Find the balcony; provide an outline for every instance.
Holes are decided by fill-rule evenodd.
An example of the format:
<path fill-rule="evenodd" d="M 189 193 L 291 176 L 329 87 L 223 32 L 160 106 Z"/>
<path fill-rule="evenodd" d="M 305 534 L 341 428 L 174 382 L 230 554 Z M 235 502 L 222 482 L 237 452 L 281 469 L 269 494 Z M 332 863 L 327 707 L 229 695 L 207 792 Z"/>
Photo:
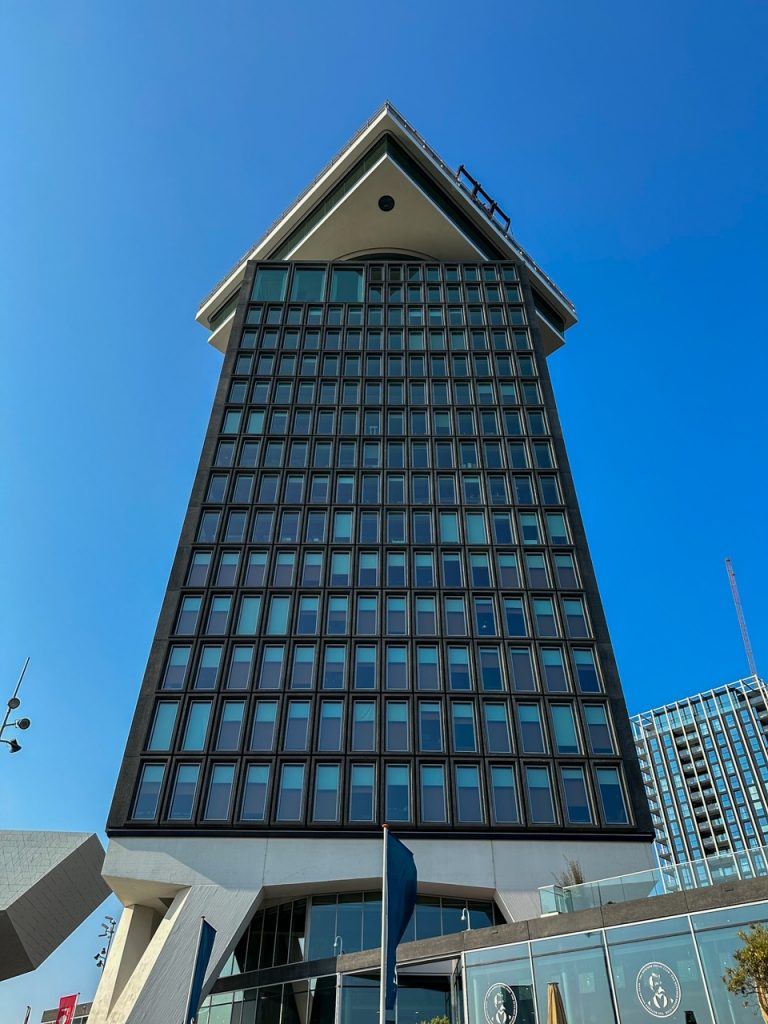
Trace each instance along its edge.
<path fill-rule="evenodd" d="M 694 889 L 705 888 L 724 882 L 768 876 L 768 845 L 733 854 L 722 852 L 706 858 L 661 867 L 572 886 L 548 885 L 539 889 L 542 916 L 551 914 L 572 912 Z"/>

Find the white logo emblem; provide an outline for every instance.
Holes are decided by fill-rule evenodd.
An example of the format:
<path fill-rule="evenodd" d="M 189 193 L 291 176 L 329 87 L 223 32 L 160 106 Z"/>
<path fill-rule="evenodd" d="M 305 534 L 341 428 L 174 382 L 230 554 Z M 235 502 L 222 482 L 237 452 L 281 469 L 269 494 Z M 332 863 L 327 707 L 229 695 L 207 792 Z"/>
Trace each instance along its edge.
<path fill-rule="evenodd" d="M 517 1018 L 518 1008 L 517 998 L 511 987 L 502 983 L 495 983 L 486 992 L 483 1005 L 485 1021 L 489 1024 L 514 1024 Z"/>
<path fill-rule="evenodd" d="M 678 1008 L 681 1001 L 681 990 L 679 981 L 676 975 L 666 964 L 659 962 L 650 962 L 643 966 L 637 974 L 636 985 L 637 996 L 644 1009 L 652 1016 L 659 1019 L 669 1018 Z"/>

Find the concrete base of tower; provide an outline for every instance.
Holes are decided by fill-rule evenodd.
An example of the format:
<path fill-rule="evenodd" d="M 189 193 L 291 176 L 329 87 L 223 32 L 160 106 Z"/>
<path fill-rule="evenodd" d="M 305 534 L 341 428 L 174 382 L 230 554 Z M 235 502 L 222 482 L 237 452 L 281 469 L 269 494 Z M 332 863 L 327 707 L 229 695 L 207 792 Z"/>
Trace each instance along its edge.
<path fill-rule="evenodd" d="M 202 915 L 217 931 L 204 990 L 209 990 L 257 908 L 266 900 L 381 888 L 381 839 L 326 839 L 142 837 L 111 840 L 104 866 L 104 876 L 125 907 L 89 1018 L 89 1024 L 149 1024 L 183 1019 Z M 654 867 L 652 846 L 647 842 L 629 841 L 458 840 L 446 839 L 408 840 L 417 864 L 420 893 L 494 900 L 509 922 L 540 916 L 538 889 L 564 869 L 566 857 L 580 862 L 586 881 Z"/>

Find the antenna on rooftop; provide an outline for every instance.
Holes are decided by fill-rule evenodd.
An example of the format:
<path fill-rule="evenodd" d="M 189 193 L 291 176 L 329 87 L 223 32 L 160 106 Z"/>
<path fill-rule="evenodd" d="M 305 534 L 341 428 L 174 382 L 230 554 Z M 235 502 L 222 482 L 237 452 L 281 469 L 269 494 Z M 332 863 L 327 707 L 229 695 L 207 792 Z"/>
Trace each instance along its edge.
<path fill-rule="evenodd" d="M 735 572 L 730 558 L 726 558 L 725 562 L 738 619 L 751 676 L 758 676 L 756 664 L 744 615 L 736 578 Z"/>

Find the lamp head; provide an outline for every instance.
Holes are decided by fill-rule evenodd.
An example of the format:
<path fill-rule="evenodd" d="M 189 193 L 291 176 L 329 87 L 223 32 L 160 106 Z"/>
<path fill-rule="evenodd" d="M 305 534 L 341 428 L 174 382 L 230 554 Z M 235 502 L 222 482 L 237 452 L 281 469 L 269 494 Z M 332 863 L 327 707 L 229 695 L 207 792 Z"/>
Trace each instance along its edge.
<path fill-rule="evenodd" d="M 21 730 L 25 730 L 29 728 L 31 724 L 31 720 L 29 718 L 23 717 L 16 722 L 16 727 Z"/>
<path fill-rule="evenodd" d="M 9 709 L 14 710 L 18 708 L 21 704 L 20 698 L 15 697 L 11 697 L 8 701 L 7 705 Z"/>
<path fill-rule="evenodd" d="M 9 740 L 9 747 L 10 753 L 17 753 L 22 749 L 21 746 L 16 739 Z"/>

